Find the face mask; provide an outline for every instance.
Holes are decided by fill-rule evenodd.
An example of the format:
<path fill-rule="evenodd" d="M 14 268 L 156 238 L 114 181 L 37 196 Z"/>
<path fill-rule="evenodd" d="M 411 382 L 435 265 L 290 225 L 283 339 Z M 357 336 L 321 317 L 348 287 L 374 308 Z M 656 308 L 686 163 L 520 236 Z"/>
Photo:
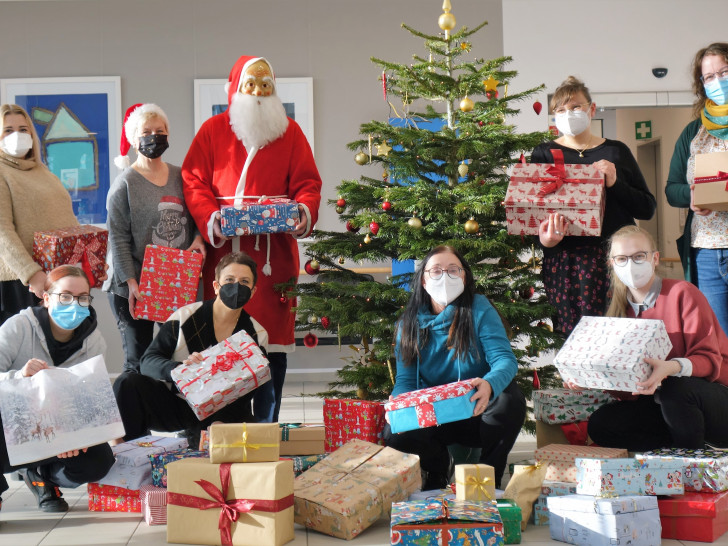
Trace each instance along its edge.
<path fill-rule="evenodd" d="M 3 151 L 12 156 L 18 158 L 23 158 L 32 147 L 32 136 L 28 133 L 13 132 L 5 137 L 0 143 Z"/>
<path fill-rule="evenodd" d="M 728 101 L 728 79 L 723 80 L 718 78 L 713 82 L 704 86 L 707 98 L 710 99 L 718 105 L 725 105 Z"/>
<path fill-rule="evenodd" d="M 557 128 L 562 134 L 573 137 L 582 133 L 590 126 L 590 118 L 587 112 L 583 111 L 577 112 L 567 111 L 564 114 L 555 114 L 555 123 Z"/>
<path fill-rule="evenodd" d="M 160 157 L 169 147 L 167 134 L 154 134 L 140 137 L 139 140 L 138 152 L 142 155 L 150 159 L 154 159 Z"/>
<path fill-rule="evenodd" d="M 251 296 L 251 290 L 249 287 L 236 282 L 233 282 L 220 286 L 219 293 L 220 300 L 229 308 L 235 310 L 242 308 L 249 300 Z"/>
<path fill-rule="evenodd" d="M 425 289 L 435 302 L 443 306 L 447 306 L 464 292 L 464 283 L 462 278 L 458 277 L 454 279 L 449 276 L 446 272 L 443 272 L 441 279 L 434 280 L 428 277 L 425 284 Z"/>
<path fill-rule="evenodd" d="M 53 321 L 61 328 L 65 330 L 73 330 L 79 326 L 86 318 L 90 316 L 90 312 L 88 307 L 84 307 L 75 302 L 69 305 L 63 305 L 59 303 L 50 305 L 48 309 L 49 314 Z"/>
<path fill-rule="evenodd" d="M 614 265 L 613 269 L 617 277 L 628 287 L 634 289 L 640 289 L 646 286 L 654 274 L 654 267 L 651 261 L 646 261 L 641 264 L 635 264 L 631 259 L 622 267 Z"/>

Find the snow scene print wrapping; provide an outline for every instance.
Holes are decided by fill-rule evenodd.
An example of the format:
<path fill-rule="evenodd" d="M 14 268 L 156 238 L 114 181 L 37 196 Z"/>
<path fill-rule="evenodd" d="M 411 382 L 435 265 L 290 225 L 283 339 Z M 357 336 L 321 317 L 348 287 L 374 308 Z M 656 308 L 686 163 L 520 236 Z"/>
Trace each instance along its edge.
<path fill-rule="evenodd" d="M 597 236 L 601 234 L 605 202 L 604 178 L 595 165 L 581 164 L 564 164 L 562 151 L 558 150 L 551 150 L 556 164 L 531 164 L 519 163 L 514 166 L 504 202 L 506 212 L 508 233 L 518 235 L 538 235 L 539 224 L 552 213 L 557 212 L 566 217 L 569 223 L 567 235 L 572 236 Z"/>
<path fill-rule="evenodd" d="M 248 333 L 243 329 L 226 340 L 205 350 L 200 353 L 204 359 L 201 363 L 182 364 L 171 371 L 171 377 L 198 418 L 202 420 L 253 390 L 271 378 L 267 359 Z"/>
<path fill-rule="evenodd" d="M 74 366 L 45 368 L 31 377 L 0 381 L 0 413 L 2 417 L 5 440 L 10 464 L 14 466 L 54 457 L 58 454 L 99 444 L 124 436 L 124 429 L 102 356 L 97 356 Z"/>
<path fill-rule="evenodd" d="M 45 272 L 49 272 L 56 267 L 67 264 L 74 265 L 82 268 L 88 277 L 91 287 L 100 288 L 104 282 L 99 280 L 106 272 L 106 258 L 108 233 L 105 229 L 90 225 L 82 225 L 61 229 L 34 233 L 33 252 L 33 260 L 40 265 Z"/>
<path fill-rule="evenodd" d="M 255 200 L 248 199 L 238 204 L 221 207 L 221 230 L 224 235 L 229 237 L 269 233 L 280 233 L 293 231 L 298 223 L 300 218 L 297 202 L 286 198 L 262 198 Z"/>
<path fill-rule="evenodd" d="M 637 383 L 644 381 L 651 375 L 652 367 L 643 360 L 647 357 L 663 359 L 671 352 L 672 344 L 661 320 L 645 319 L 583 316 L 555 357 L 554 362 L 564 381 L 568 381 L 582 387 L 631 392 L 637 392 Z"/>
<path fill-rule="evenodd" d="M 147 245 L 145 252 L 139 284 L 139 289 L 144 299 L 136 302 L 135 313 L 135 318 L 160 322 L 166 321 L 172 313 L 183 306 L 196 301 L 199 280 L 203 259 L 201 254 L 194 252 L 153 245 Z"/>
<path fill-rule="evenodd" d="M 398 433 L 421 428 L 425 428 L 470 418 L 473 414 L 475 402 L 470 400 L 474 388 L 469 379 L 439 386 L 422 389 L 401 394 L 385 404 L 392 433 Z"/>

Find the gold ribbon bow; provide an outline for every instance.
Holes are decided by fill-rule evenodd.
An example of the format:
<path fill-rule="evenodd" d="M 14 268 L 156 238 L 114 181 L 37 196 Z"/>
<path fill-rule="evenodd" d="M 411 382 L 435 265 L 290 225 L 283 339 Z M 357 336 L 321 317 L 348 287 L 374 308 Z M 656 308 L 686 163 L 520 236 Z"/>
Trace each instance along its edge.
<path fill-rule="evenodd" d="M 229 444 L 218 444 L 210 443 L 210 451 L 214 448 L 243 448 L 243 462 L 247 462 L 247 450 L 249 449 L 253 450 L 270 447 L 274 448 L 278 446 L 278 443 L 248 443 L 248 433 L 246 423 L 243 423 L 243 430 L 240 441 Z"/>
<path fill-rule="evenodd" d="M 487 485 L 493 480 L 488 477 L 481 477 L 479 465 L 475 465 L 476 476 L 469 475 L 464 483 L 455 481 L 457 486 L 463 486 L 474 487 L 475 491 L 477 491 L 477 499 L 479 502 L 483 498 L 492 501 L 495 499 L 487 489 Z"/>

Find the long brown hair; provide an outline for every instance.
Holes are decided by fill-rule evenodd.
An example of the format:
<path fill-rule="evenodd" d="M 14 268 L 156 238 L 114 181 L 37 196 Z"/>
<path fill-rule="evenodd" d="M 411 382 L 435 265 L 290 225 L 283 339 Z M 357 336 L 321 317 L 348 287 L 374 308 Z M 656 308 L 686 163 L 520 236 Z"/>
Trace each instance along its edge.
<path fill-rule="evenodd" d="M 645 238 L 649 245 L 652 252 L 657 250 L 655 242 L 651 234 L 642 228 L 635 225 L 629 225 L 621 228 L 610 237 L 608 255 L 610 259 L 609 263 L 610 271 L 610 287 L 612 294 L 606 315 L 610 317 L 626 317 L 629 304 L 627 297 L 629 289 L 617 276 L 614 272 L 614 265 L 611 260 L 612 256 L 612 245 L 615 240 L 621 238 L 639 235 Z"/>
<path fill-rule="evenodd" d="M 703 83 L 701 79 L 702 75 L 702 62 L 705 56 L 715 55 L 722 57 L 724 61 L 728 63 L 728 43 L 716 42 L 698 51 L 693 59 L 692 68 L 692 89 L 697 98 L 693 105 L 693 114 L 695 118 L 700 118 L 707 99 Z"/>
<path fill-rule="evenodd" d="M 0 107 L 0 122 L 4 128 L 5 116 L 16 114 L 20 115 L 24 117 L 29 128 L 33 143 L 33 148 L 29 153 L 39 166 L 45 166 L 42 162 L 40 143 L 35 127 L 29 115 L 21 106 L 14 104 L 2 104 Z M 30 159 L 27 155 L 25 159 Z"/>

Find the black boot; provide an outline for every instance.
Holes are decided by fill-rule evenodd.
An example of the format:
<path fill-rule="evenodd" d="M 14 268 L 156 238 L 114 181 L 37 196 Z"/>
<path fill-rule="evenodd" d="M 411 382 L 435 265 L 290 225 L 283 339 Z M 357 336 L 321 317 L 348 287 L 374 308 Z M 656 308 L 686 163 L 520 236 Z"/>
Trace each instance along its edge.
<path fill-rule="evenodd" d="M 21 474 L 26 484 L 36 497 L 39 509 L 44 512 L 67 512 L 69 508 L 68 504 L 63 498 L 58 486 L 44 479 L 33 469 L 28 468 L 20 471 Z"/>
<path fill-rule="evenodd" d="M 439 472 L 421 471 L 423 484 L 422 489 L 424 491 L 428 491 L 438 489 L 443 489 L 451 483 L 454 471 L 454 459 L 448 452 L 449 460 L 448 467 L 446 473 Z"/>

